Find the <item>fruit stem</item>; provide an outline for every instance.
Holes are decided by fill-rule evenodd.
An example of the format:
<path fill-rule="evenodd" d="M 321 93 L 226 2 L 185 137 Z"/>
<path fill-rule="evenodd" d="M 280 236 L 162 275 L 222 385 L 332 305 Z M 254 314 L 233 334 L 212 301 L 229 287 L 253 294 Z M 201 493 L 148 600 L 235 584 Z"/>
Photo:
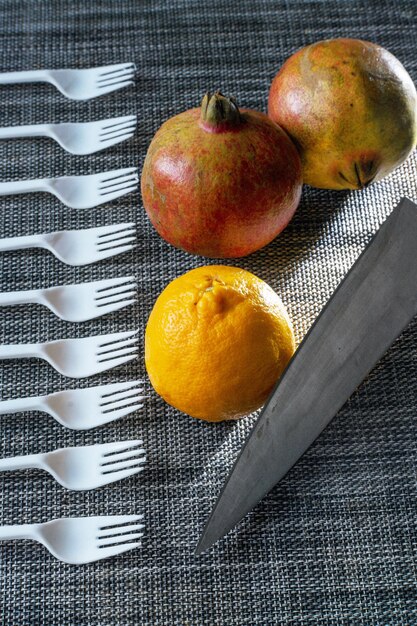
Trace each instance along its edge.
<path fill-rule="evenodd" d="M 204 95 L 201 106 L 201 112 L 200 119 L 204 128 L 213 132 L 221 132 L 230 128 L 240 125 L 243 120 L 236 102 L 234 98 L 224 96 L 219 90 L 212 94 L 208 92 Z"/>

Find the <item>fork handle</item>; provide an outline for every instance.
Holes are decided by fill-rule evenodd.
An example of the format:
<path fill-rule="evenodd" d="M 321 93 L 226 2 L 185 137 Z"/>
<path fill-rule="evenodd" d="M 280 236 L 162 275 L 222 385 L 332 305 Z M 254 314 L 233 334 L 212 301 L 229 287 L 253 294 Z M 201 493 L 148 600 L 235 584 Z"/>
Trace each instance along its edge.
<path fill-rule="evenodd" d="M 0 401 L 0 415 L 16 413 L 33 410 L 44 410 L 42 402 L 43 397 L 27 397 L 23 398 L 13 399 L 2 401 Z"/>
<path fill-rule="evenodd" d="M 5 345 L 0 345 L 0 359 L 30 358 L 36 357 L 40 357 L 41 348 L 40 344 L 9 344 Z"/>
<path fill-rule="evenodd" d="M 0 73 L 0 84 L 14 84 L 21 83 L 44 82 L 48 82 L 49 80 L 48 72 L 44 70 L 35 70 L 32 71 L 8 72 Z"/>
<path fill-rule="evenodd" d="M 45 247 L 44 235 L 40 234 L 36 234 L 34 235 L 13 237 L 0 239 L 0 252 L 5 251 L 9 251 L 20 250 L 30 248 Z"/>
<path fill-rule="evenodd" d="M 0 541 L 6 540 L 21 539 L 34 539 L 36 531 L 37 525 L 33 524 L 25 524 L 21 525 L 14 525 L 0 526 Z"/>
<path fill-rule="evenodd" d="M 18 126 L 4 127 L 0 128 L 0 139 L 8 139 L 25 137 L 44 136 L 49 135 L 49 127 L 44 124 L 39 124 L 35 125 L 28 125 Z"/>
<path fill-rule="evenodd" d="M 26 290 L 28 291 L 6 292 L 0 293 L 0 306 L 12 305 L 25 304 L 38 303 L 40 302 L 41 294 L 40 290 Z"/>
<path fill-rule="evenodd" d="M 42 455 L 36 454 L 32 454 L 30 455 L 18 456 L 0 459 L 0 472 L 7 471 L 13 471 L 21 469 L 36 468 L 42 468 Z"/>
<path fill-rule="evenodd" d="M 47 179 L 38 179 L 34 180 L 26 180 L 20 181 L 0 182 L 0 195 L 6 195 L 22 193 L 42 191 L 47 191 L 48 189 Z"/>

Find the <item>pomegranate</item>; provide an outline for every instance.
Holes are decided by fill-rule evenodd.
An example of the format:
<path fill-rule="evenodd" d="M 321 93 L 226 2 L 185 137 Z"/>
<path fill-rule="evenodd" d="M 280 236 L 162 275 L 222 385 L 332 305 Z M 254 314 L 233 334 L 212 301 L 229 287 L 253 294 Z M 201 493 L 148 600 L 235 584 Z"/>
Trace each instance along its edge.
<path fill-rule="evenodd" d="M 143 202 L 148 215 L 157 232 L 169 243 L 190 253 L 219 258 L 244 256 L 266 245 L 282 231 L 291 219 L 298 205 L 301 193 L 301 162 L 295 147 L 284 131 L 263 113 L 251 110 L 239 110 L 234 100 L 217 93 L 204 95 L 201 107 L 188 110 L 166 121 L 156 133 L 149 147 L 142 172 L 141 185 Z"/>
<path fill-rule="evenodd" d="M 415 146 L 417 135 L 417 94 L 412 80 L 400 62 L 384 48 L 369 42 L 353 39 L 336 39 L 318 42 L 301 49 L 289 58 L 275 77 L 270 88 L 268 110 L 270 117 L 287 131 L 299 149 L 302 160 L 304 182 L 315 187 L 334 189 L 359 189 L 387 175 L 406 159 Z"/>

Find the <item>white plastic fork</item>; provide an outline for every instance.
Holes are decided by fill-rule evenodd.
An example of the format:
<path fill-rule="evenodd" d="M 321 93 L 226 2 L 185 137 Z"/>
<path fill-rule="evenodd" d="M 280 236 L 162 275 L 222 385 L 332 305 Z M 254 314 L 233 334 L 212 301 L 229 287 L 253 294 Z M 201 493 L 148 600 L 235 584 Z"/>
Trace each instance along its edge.
<path fill-rule="evenodd" d="M 143 401 L 147 398 L 143 394 L 143 389 L 139 380 L 98 386 L 82 389 L 66 390 L 44 396 L 13 399 L 0 402 L 0 415 L 23 412 L 33 410 L 47 413 L 63 426 L 76 430 L 86 430 L 98 427 L 126 416 L 143 407 Z"/>
<path fill-rule="evenodd" d="M 33 358 L 40 358 L 46 361 L 61 374 L 73 378 L 82 378 L 94 375 L 136 359 L 138 350 L 138 339 L 136 330 L 84 338 L 77 338 L 58 340 L 44 343 L 30 344 L 0 345 L 0 359 Z"/>
<path fill-rule="evenodd" d="M 133 81 L 136 70 L 134 63 L 124 63 L 87 69 L 78 69 L 40 70 L 0 73 L 0 84 L 10 84 L 44 82 L 54 85 L 60 92 L 68 98 L 76 100 L 88 100 L 134 84 Z"/>
<path fill-rule="evenodd" d="M 32 524 L 0 526 L 0 541 L 20 539 L 27 539 L 37 541 L 47 548 L 51 554 L 61 561 L 72 564 L 83 564 L 118 555 L 137 547 L 142 546 L 140 540 L 143 535 L 143 515 L 119 515 L 115 516 L 103 516 L 55 519 L 42 524 Z"/>
<path fill-rule="evenodd" d="M 38 304 L 43 305 L 50 309 L 56 316 L 65 321 L 76 322 L 81 322 L 97 318 L 107 314 L 112 313 L 135 303 L 137 285 L 134 276 L 89 282 L 81 284 L 49 287 L 51 288 L 12 292 L 0 293 L 0 306 L 24 304 Z"/>
<path fill-rule="evenodd" d="M 131 250 L 136 246 L 136 227 L 134 223 L 121 223 L 102 227 L 79 230 L 63 231 L 0 239 L 0 252 L 19 250 L 30 248 L 43 248 L 51 252 L 62 262 L 72 266 L 79 266 L 94 263 Z"/>
<path fill-rule="evenodd" d="M 80 155 L 92 154 L 110 147 L 128 139 L 133 136 L 137 122 L 137 117 L 133 115 L 84 123 L 43 124 L 7 127 L 0 128 L 0 139 L 10 139 L 28 137 L 48 137 L 55 140 L 61 147 L 71 154 Z"/>
<path fill-rule="evenodd" d="M 76 209 L 86 209 L 95 207 L 125 195 L 137 189 L 139 180 L 137 168 L 125 168 L 92 175 L 72 176 L 31 180 L 4 182 L 0 182 L 0 196 L 32 192 L 49 192 L 56 196 L 66 206 Z"/>
<path fill-rule="evenodd" d="M 142 471 L 146 460 L 145 452 L 142 440 L 129 440 L 118 442 L 86 446 L 63 448 L 45 453 L 25 455 L 0 459 L 0 472 L 34 468 L 47 471 L 60 484 L 66 489 L 78 491 L 95 489 L 132 476 Z"/>

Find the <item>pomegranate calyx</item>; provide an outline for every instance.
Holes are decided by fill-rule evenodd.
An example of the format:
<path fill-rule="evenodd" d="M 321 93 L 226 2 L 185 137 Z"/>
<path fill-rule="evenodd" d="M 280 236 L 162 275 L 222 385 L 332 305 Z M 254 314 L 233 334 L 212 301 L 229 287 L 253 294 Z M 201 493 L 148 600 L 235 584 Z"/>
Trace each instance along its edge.
<path fill-rule="evenodd" d="M 214 132 L 220 132 L 241 124 L 242 118 L 236 102 L 234 98 L 224 96 L 219 90 L 212 94 L 208 92 L 204 95 L 201 106 L 201 113 L 200 118 L 201 124 L 206 130 Z"/>

